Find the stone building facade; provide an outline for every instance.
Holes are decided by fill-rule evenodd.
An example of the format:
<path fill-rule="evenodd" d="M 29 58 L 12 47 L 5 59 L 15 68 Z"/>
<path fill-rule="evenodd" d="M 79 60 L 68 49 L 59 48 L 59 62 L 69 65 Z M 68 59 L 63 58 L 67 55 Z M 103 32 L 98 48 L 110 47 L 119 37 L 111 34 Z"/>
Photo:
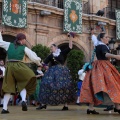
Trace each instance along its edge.
<path fill-rule="evenodd" d="M 64 46 L 66 46 L 68 43 L 68 39 L 66 33 L 63 32 L 63 23 L 64 13 L 63 4 L 63 0 L 28 0 L 28 10 L 27 21 L 28 25 L 26 29 L 21 29 L 5 26 L 3 26 L 4 30 L 3 38 L 7 41 L 13 41 L 16 34 L 20 32 L 26 33 L 27 39 L 30 43 L 33 46 L 37 44 L 42 44 L 49 47 L 52 43 L 54 43 L 61 47 Z M 111 38 L 115 38 L 116 34 L 115 29 L 116 24 L 114 19 L 111 19 L 107 17 L 107 12 L 105 8 L 109 7 L 110 5 L 110 0 L 83 0 L 83 15 L 82 19 L 83 23 L 83 33 L 81 34 L 77 34 L 74 39 L 73 42 L 75 50 L 76 49 L 81 49 L 84 53 L 86 57 L 85 56 L 85 61 L 88 61 L 91 55 L 91 52 L 93 48 L 93 46 L 91 42 L 91 38 L 90 29 L 91 27 L 95 27 L 96 29 L 96 35 L 100 33 L 99 28 L 96 24 L 100 21 L 105 22 L 106 24 L 105 29 L 106 27 L 106 31 Z M 103 17 L 95 15 L 98 10 L 100 10 L 103 9 L 105 10 L 105 14 Z M 40 13 L 44 10 L 45 11 L 49 11 L 50 13 L 50 15 L 44 15 L 43 17 Z M 1 9 L 2 4 L 2 0 L 0 0 L 0 11 L 2 11 Z M 0 19 L 2 15 L 0 12 L 0 17 Z"/>

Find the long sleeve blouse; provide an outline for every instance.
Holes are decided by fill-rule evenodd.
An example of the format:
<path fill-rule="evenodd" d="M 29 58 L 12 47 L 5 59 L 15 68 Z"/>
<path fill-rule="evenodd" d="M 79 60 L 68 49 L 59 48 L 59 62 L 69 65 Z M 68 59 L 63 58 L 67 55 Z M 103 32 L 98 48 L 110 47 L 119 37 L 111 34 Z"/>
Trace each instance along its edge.
<path fill-rule="evenodd" d="M 65 56 L 69 53 L 71 49 L 69 47 L 65 49 L 66 50 L 61 51 L 59 55 L 57 56 L 53 56 L 52 52 L 44 61 L 45 64 L 51 63 L 49 64 L 52 66 L 59 64 L 63 65 L 65 62 Z"/>
<path fill-rule="evenodd" d="M 101 45 L 96 46 L 96 56 L 98 60 L 109 60 L 109 59 L 105 57 L 106 52 L 107 53 L 111 53 L 110 52 L 107 46 L 108 45 L 105 45 L 101 44 Z"/>

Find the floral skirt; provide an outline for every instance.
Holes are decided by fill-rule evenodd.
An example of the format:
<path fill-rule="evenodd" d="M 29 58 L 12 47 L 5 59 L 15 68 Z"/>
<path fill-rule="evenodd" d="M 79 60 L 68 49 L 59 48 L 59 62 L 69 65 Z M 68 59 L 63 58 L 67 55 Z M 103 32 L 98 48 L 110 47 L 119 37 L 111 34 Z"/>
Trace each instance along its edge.
<path fill-rule="evenodd" d="M 110 105 L 114 103 L 119 103 L 120 105 L 120 75 L 118 71 L 116 69 L 109 61 L 101 60 L 95 60 L 97 61 L 93 62 L 93 69 L 88 71 L 86 74 L 85 78 L 82 85 L 81 93 L 80 98 L 80 102 L 85 103 L 91 103 L 95 105 L 99 105 L 101 104 L 106 105 Z"/>
<path fill-rule="evenodd" d="M 54 105 L 63 104 L 67 102 L 68 103 L 72 102 L 74 101 L 75 91 L 74 93 L 74 88 L 72 82 L 71 76 L 70 76 L 68 68 L 64 66 L 58 65 L 54 66 L 53 66 L 49 68 L 47 72 L 46 71 L 43 77 L 41 82 L 40 89 L 39 99 L 41 103 L 46 104 Z"/>

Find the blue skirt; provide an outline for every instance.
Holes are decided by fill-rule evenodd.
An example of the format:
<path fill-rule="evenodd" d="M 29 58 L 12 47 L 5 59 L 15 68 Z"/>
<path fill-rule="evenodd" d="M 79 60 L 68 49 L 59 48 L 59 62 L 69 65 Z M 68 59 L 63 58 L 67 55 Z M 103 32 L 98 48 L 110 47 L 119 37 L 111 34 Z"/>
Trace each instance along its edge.
<path fill-rule="evenodd" d="M 46 71 L 43 77 L 41 82 L 40 87 L 39 99 L 41 103 L 46 104 L 54 105 L 63 104 L 67 102 L 68 103 L 73 102 L 75 97 L 75 92 L 71 77 L 69 71 L 70 70 L 66 67 L 61 65 L 55 65 L 57 66 L 53 66 L 49 68 L 47 72 Z"/>

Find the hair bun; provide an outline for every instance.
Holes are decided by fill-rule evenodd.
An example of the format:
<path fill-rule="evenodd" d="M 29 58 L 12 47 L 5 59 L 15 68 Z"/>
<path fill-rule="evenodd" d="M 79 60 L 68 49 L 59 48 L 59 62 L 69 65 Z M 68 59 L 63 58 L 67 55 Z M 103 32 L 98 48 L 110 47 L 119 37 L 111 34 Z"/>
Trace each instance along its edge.
<path fill-rule="evenodd" d="M 26 39 L 26 38 L 25 34 L 21 33 L 18 33 L 16 37 L 16 40 L 19 40 Z"/>

